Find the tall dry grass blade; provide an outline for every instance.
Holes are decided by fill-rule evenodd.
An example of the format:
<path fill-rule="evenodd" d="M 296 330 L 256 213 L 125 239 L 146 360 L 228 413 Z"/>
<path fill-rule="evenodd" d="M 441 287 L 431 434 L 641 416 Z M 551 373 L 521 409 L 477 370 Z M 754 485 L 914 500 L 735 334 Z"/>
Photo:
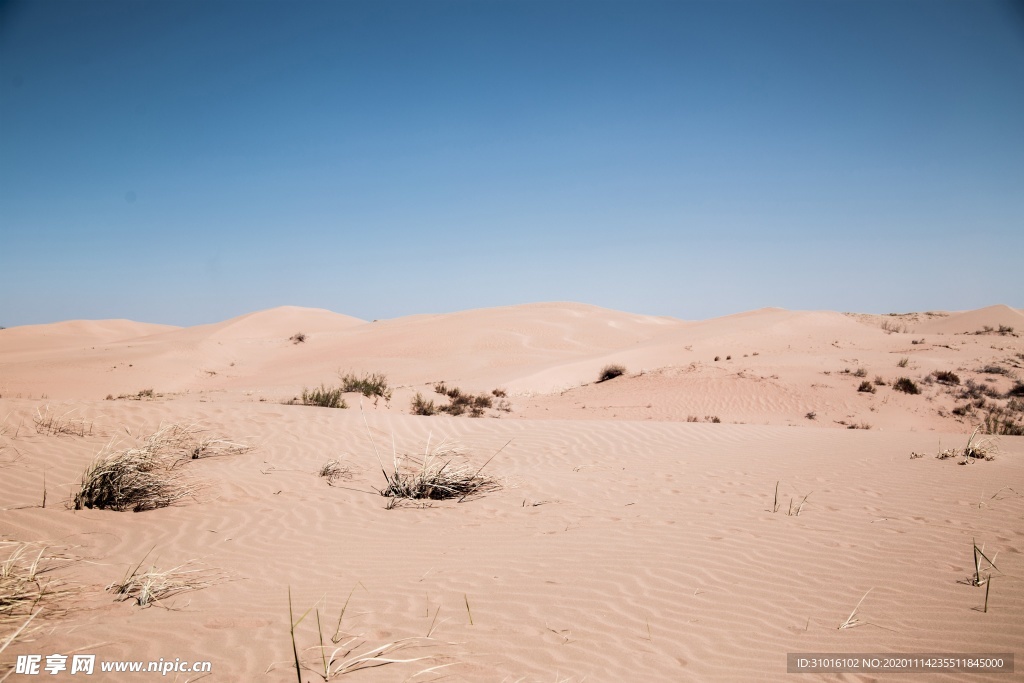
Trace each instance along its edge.
<path fill-rule="evenodd" d="M 873 588 L 867 591 L 858 602 L 849 616 L 837 629 L 842 629 L 851 628 L 860 625 L 860 620 L 856 619 L 855 616 L 861 604 Z"/>

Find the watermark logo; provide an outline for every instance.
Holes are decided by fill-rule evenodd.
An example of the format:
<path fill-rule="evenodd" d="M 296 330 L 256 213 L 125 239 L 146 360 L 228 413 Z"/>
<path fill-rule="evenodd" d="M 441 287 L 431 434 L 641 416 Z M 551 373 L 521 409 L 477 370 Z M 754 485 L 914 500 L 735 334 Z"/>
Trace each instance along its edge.
<path fill-rule="evenodd" d="M 126 661 L 122 660 L 100 661 L 97 667 L 97 657 L 93 654 L 83 654 L 65 655 L 57 653 L 44 656 L 39 654 L 19 655 L 16 660 L 14 673 L 24 675 L 57 675 L 65 672 L 70 675 L 92 675 L 97 669 L 102 672 L 160 673 L 163 677 L 171 673 L 210 673 L 213 665 L 207 661 L 182 661 L 180 657 L 173 660 L 160 659 L 155 661 Z"/>

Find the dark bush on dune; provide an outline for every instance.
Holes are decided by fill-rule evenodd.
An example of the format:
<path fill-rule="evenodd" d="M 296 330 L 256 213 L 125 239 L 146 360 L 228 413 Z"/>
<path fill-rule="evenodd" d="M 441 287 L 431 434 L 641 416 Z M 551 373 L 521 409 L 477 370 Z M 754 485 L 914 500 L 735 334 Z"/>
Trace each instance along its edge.
<path fill-rule="evenodd" d="M 604 366 L 599 375 L 598 382 L 604 382 L 616 378 L 625 374 L 627 369 L 624 366 L 616 364 L 612 364 Z"/>

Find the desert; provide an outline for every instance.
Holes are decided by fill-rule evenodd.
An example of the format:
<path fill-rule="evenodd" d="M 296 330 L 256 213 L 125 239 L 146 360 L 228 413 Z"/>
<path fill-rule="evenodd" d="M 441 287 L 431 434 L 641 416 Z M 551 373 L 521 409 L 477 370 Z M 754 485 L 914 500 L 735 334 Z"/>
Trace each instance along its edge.
<path fill-rule="evenodd" d="M 32 680 L 14 670 L 19 656 L 93 654 L 98 662 L 206 662 L 210 671 L 166 673 L 178 681 L 451 680 L 482 681 L 787 680 L 787 653 L 1014 653 L 1024 639 L 1022 382 L 1024 313 L 1003 305 L 969 311 L 882 315 L 767 309 L 701 321 L 632 314 L 575 303 L 544 303 L 367 321 L 320 309 L 278 307 L 218 323 L 184 328 L 123 321 L 76 321 L 0 329 L 0 528 L 4 590 L 21 590 L 4 601 L 2 655 L 8 680 Z M 98 460 L 127 451 L 161 454 L 175 495 L 163 498 L 84 495 L 86 475 Z M 470 484 L 447 499 L 415 486 L 396 496 L 391 484 L 426 471 L 432 457 Z M 884 680 L 963 680 L 964 673 L 896 673 Z M 810 674 L 810 680 L 871 680 L 882 674 Z M 981 672 L 970 680 L 1007 680 L 1007 673 Z M 97 671 L 97 680 L 123 680 L 129 675 Z M 902 377 L 918 394 L 895 389 Z"/>

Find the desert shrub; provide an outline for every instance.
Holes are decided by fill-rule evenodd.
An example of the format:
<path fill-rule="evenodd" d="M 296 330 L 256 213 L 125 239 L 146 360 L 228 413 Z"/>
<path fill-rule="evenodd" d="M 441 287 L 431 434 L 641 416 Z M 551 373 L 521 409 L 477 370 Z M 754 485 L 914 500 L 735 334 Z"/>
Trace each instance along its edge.
<path fill-rule="evenodd" d="M 908 328 L 904 325 L 896 322 L 886 320 L 882 322 L 881 329 L 888 333 L 904 333 L 908 332 Z"/>
<path fill-rule="evenodd" d="M 421 393 L 417 392 L 412 400 L 411 407 L 411 413 L 415 415 L 420 415 L 429 416 L 438 413 L 437 408 L 433 400 L 425 400 Z"/>
<path fill-rule="evenodd" d="M 715 362 L 718 362 L 720 360 L 720 356 L 715 356 L 714 359 Z"/>
<path fill-rule="evenodd" d="M 344 409 L 348 407 L 342 396 L 343 392 L 341 388 L 328 388 L 322 384 L 319 388 L 308 389 L 304 388 L 301 397 L 302 405 Z"/>
<path fill-rule="evenodd" d="M 604 367 L 599 374 L 597 382 L 604 382 L 616 378 L 625 374 L 627 369 L 624 366 L 616 364 L 609 364 Z M 716 356 L 715 361 L 719 360 Z"/>
<path fill-rule="evenodd" d="M 300 332 L 290 337 L 289 340 L 293 342 L 293 344 L 297 344 L 304 343 L 307 337 L 304 333 Z"/>
<path fill-rule="evenodd" d="M 861 423 L 852 423 L 847 425 L 847 429 L 852 430 L 871 430 L 871 425 L 862 421 Z"/>
<path fill-rule="evenodd" d="M 960 377 L 953 372 L 949 371 L 934 371 L 932 374 L 938 382 L 948 385 L 960 385 Z"/>
<path fill-rule="evenodd" d="M 1010 326 L 999 325 L 997 332 L 1000 335 L 1014 335 L 1014 327 Z"/>
<path fill-rule="evenodd" d="M 910 379 L 905 377 L 900 377 L 892 385 L 894 390 L 900 391 L 912 395 L 921 393 L 917 384 Z"/>
<path fill-rule="evenodd" d="M 501 388 L 496 388 L 491 391 L 492 395 L 498 398 L 503 398 L 507 397 L 507 391 Z"/>
<path fill-rule="evenodd" d="M 817 415 L 815 411 L 809 411 L 809 412 L 805 414 L 805 418 L 809 420 L 815 420 L 817 416 Z"/>
<path fill-rule="evenodd" d="M 454 416 L 459 416 L 467 414 L 471 417 L 481 417 L 485 415 L 486 409 L 492 408 L 494 404 L 492 394 L 484 394 L 475 395 L 465 392 L 457 387 L 448 387 L 443 381 L 434 385 L 435 393 L 445 396 L 449 399 L 449 403 L 437 405 L 433 400 L 427 401 L 418 393 L 413 399 L 412 408 L 413 414 L 428 415 L 439 413 L 444 413 Z M 507 401 L 502 402 L 509 408 L 506 412 L 511 411 Z M 498 409 L 505 410 L 500 404 Z"/>
<path fill-rule="evenodd" d="M 859 368 L 853 373 L 855 377 L 860 378 L 866 377 L 867 375 L 867 370 L 864 368 Z"/>
<path fill-rule="evenodd" d="M 861 382 L 858 388 L 858 392 L 875 393 L 876 391 L 875 385 L 874 385 L 869 381 L 866 380 Z"/>
<path fill-rule="evenodd" d="M 1024 435 L 1024 422 L 1019 415 L 1016 415 L 1007 408 L 996 407 L 989 410 L 986 415 L 982 426 L 984 433 L 992 435 L 999 435 L 1020 436 Z"/>
<path fill-rule="evenodd" d="M 876 386 L 885 386 L 886 384 L 885 380 L 880 376 L 876 376 L 873 381 Z"/>
<path fill-rule="evenodd" d="M 1024 381 L 1020 381 L 1018 380 L 1011 389 L 1007 392 L 1006 397 L 1024 397 Z"/>
<path fill-rule="evenodd" d="M 385 375 L 378 373 L 365 374 L 360 378 L 352 373 L 341 375 L 341 391 L 361 393 L 364 397 L 377 399 L 382 398 L 388 403 L 392 395 L 392 390 L 389 386 Z"/>
<path fill-rule="evenodd" d="M 974 407 L 970 402 L 965 404 L 956 406 L 951 410 L 952 414 L 961 417 L 965 416 L 974 412 Z"/>
<path fill-rule="evenodd" d="M 994 364 L 987 364 L 977 371 L 984 374 L 1009 375 L 1009 370 L 1001 366 Z"/>
<path fill-rule="evenodd" d="M 898 367 L 903 368 L 907 367 L 909 363 L 909 358 L 907 357 L 903 357 L 897 363 Z"/>

